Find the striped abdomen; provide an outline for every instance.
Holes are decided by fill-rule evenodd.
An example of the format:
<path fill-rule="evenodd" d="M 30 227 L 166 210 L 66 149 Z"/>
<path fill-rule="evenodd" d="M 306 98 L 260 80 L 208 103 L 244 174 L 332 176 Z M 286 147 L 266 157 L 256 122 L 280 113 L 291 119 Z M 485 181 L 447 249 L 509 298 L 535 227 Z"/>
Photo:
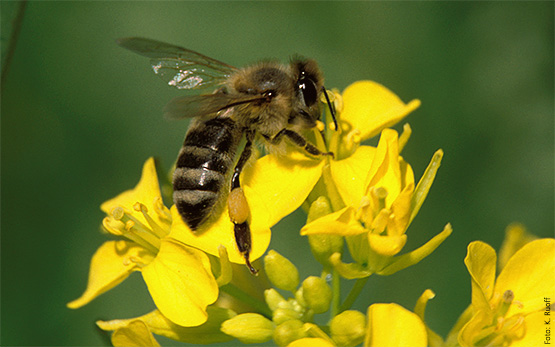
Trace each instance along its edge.
<path fill-rule="evenodd" d="M 237 127 L 234 121 L 228 118 L 214 118 L 206 121 L 196 120 L 191 126 L 186 135 L 183 146 L 178 157 L 173 179 L 173 200 L 181 216 L 190 229 L 194 231 L 206 220 L 213 210 L 221 195 L 223 189 L 230 190 L 225 184 L 228 173 L 233 164 L 234 158 L 242 133 Z"/>

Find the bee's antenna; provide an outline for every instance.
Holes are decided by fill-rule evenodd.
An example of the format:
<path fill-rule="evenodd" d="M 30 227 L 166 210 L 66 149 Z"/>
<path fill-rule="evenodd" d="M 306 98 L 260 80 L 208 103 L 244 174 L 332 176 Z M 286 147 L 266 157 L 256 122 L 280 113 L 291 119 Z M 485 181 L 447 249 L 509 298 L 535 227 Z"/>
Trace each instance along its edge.
<path fill-rule="evenodd" d="M 334 122 L 336 132 L 338 129 L 338 124 L 335 115 L 335 109 L 334 104 L 331 103 L 327 93 L 327 91 L 324 86 L 322 86 L 322 90 L 326 99 L 330 112 L 331 115 Z"/>

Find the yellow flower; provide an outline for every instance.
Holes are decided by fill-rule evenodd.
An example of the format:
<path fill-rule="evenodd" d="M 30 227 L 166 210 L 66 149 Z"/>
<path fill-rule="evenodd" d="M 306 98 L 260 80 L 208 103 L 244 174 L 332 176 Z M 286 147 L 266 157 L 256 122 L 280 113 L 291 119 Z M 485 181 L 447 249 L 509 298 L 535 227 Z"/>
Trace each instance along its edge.
<path fill-rule="evenodd" d="M 420 105 L 420 100 L 413 100 L 407 104 L 403 103 L 400 98 L 387 88 L 375 82 L 363 80 L 350 84 L 341 95 L 336 90 L 327 91 L 336 112 L 338 128 L 336 129 L 334 122 L 329 122 L 331 116 L 328 108 L 326 108 L 328 126 L 321 125 L 317 128 L 324 134 L 324 140 L 318 131 L 314 131 L 311 140 L 321 151 L 334 153 L 334 156 L 324 156 L 319 159 L 327 163 L 322 172 L 319 168 L 305 168 L 305 170 L 311 170 L 322 176 L 320 180 L 308 199 L 309 205 L 320 196 L 327 196 L 336 210 L 345 206 L 334 186 L 334 183 L 330 175 L 330 167 L 339 166 L 343 159 L 349 158 L 353 169 L 358 170 L 357 159 L 365 159 L 365 153 L 356 153 L 367 150 L 365 145 L 361 150 L 360 143 L 378 134 L 387 127 L 397 123 Z M 350 176 L 348 180 L 356 180 L 361 179 L 360 175 L 365 175 L 366 173 L 355 172 L 356 176 Z"/>
<path fill-rule="evenodd" d="M 102 329 L 106 331 L 115 331 L 112 335 L 112 342 L 114 346 L 156 346 L 157 344 L 152 333 L 178 341 L 195 344 L 200 344 L 221 343 L 227 341 L 232 340 L 232 337 L 225 334 L 219 329 L 223 322 L 234 317 L 235 313 L 231 310 L 212 306 L 207 307 L 208 318 L 207 321 L 201 325 L 192 327 L 185 327 L 177 325 L 165 317 L 157 310 L 136 318 L 106 321 L 97 321 L 96 324 Z"/>
<path fill-rule="evenodd" d="M 103 226 L 109 233 L 122 237 L 121 240 L 105 242 L 94 254 L 91 263 L 87 288 L 81 297 L 67 304 L 71 308 L 79 308 L 123 281 L 134 271 L 140 270 L 155 304 L 166 317 L 175 323 L 184 326 L 195 326 L 204 323 L 207 318 L 206 307 L 218 298 L 218 287 L 212 274 L 209 259 L 205 253 L 176 240 L 169 236 L 172 224 L 172 217 L 169 210 L 163 205 L 153 158 L 150 158 L 144 165 L 141 179 L 137 186 L 102 204 L 101 209 L 108 215 L 103 221 Z"/>
<path fill-rule="evenodd" d="M 479 241 L 470 243 L 465 261 L 471 278 L 472 290 L 472 304 L 462 315 L 450 335 L 458 334 L 458 343 L 462 346 L 529 346 L 541 344 L 545 337 L 545 331 L 537 328 L 543 324 L 543 314 L 546 308 L 545 298 L 555 298 L 555 239 L 540 239 L 528 243 L 517 251 L 510 259 L 496 279 L 496 253 L 489 245 Z"/>
<path fill-rule="evenodd" d="M 396 130 L 384 129 L 377 147 L 361 146 L 348 158 L 330 163 L 331 179 L 346 207 L 308 223 L 301 231 L 302 235 L 325 234 L 342 235 L 346 237 L 350 252 L 357 264 L 346 265 L 340 262 L 339 254 L 333 255 L 331 260 L 342 275 L 348 278 L 357 278 L 366 277 L 373 273 L 390 274 L 416 263 L 429 254 L 452 232 L 448 225 L 444 231 L 420 248 L 401 257 L 394 257 L 406 244 L 406 230 L 422 204 L 429 190 L 441 161 L 443 151 L 436 152 L 428 168 L 415 189 L 413 169 L 399 156 L 399 140 Z"/>

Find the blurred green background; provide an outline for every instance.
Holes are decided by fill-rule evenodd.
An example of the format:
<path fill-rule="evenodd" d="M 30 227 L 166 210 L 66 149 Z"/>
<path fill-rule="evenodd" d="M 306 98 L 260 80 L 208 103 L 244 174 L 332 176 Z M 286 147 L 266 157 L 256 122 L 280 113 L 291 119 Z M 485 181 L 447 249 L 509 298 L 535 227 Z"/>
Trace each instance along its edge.
<path fill-rule="evenodd" d="M 90 257 L 106 238 L 98 231 L 101 220 L 100 203 L 137 184 L 143 162 L 152 155 L 160 159 L 163 169 L 168 171 L 179 149 L 188 123 L 169 123 L 163 120 L 161 110 L 168 100 L 183 93 L 168 87 L 152 73 L 147 59 L 118 47 L 114 42 L 118 37 L 143 36 L 180 45 L 239 67 L 270 56 L 284 61 L 296 53 L 318 60 L 326 77 L 326 87 L 343 89 L 356 80 L 371 79 L 386 85 L 406 102 L 418 97 L 423 105 L 407 119 L 414 132 L 403 154 L 419 178 L 437 148 L 446 151 L 443 163 L 429 197 L 408 232 L 407 250 L 414 249 L 441 231 L 446 222 L 452 223 L 455 232 L 437 251 L 416 266 L 389 277 L 372 277 L 355 307 L 364 312 L 371 302 L 396 302 L 412 310 L 418 296 L 428 287 L 436 292 L 436 298 L 429 303 L 426 317 L 429 325 L 444 337 L 470 299 L 470 282 L 463 262 L 468 242 L 480 239 L 499 249 L 507 225 L 515 220 L 524 223 L 531 232 L 543 237 L 554 236 L 554 2 L 161 2 L 28 2 L 19 38 L 2 90 L 1 119 L 2 198 L 1 205 L 1 345 L 101 345 L 107 342 L 94 328 L 94 320 L 132 317 L 149 311 L 153 305 L 138 274 L 79 310 L 68 310 L 64 304 L 80 295 L 85 288 Z M 306 240 L 297 235 L 305 217 L 299 210 L 275 227 L 271 246 L 301 266 L 301 278 L 321 271 L 311 256 Z M 14 4 L 2 1 L 3 12 Z"/>

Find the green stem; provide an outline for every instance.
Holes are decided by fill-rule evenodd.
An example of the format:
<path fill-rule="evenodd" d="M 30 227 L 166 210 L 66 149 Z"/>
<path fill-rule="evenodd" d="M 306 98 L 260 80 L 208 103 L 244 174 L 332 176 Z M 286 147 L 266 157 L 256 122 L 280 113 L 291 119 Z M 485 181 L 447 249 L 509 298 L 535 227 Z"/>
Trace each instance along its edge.
<path fill-rule="evenodd" d="M 340 313 L 341 288 L 340 277 L 337 271 L 338 270 L 333 269 L 331 274 L 332 276 L 332 296 L 330 316 L 330 321 L 338 314 Z"/>
<path fill-rule="evenodd" d="M 361 278 L 356 281 L 352 288 L 347 297 L 339 309 L 339 313 L 340 313 L 351 308 L 355 301 L 361 292 L 369 278 L 369 276 L 367 277 Z"/>
<path fill-rule="evenodd" d="M 242 290 L 233 284 L 229 283 L 219 288 L 224 292 L 238 299 L 239 300 L 244 302 L 254 308 L 259 313 L 263 315 L 268 319 L 272 319 L 272 312 L 265 302 L 261 301 L 246 293 Z"/>

